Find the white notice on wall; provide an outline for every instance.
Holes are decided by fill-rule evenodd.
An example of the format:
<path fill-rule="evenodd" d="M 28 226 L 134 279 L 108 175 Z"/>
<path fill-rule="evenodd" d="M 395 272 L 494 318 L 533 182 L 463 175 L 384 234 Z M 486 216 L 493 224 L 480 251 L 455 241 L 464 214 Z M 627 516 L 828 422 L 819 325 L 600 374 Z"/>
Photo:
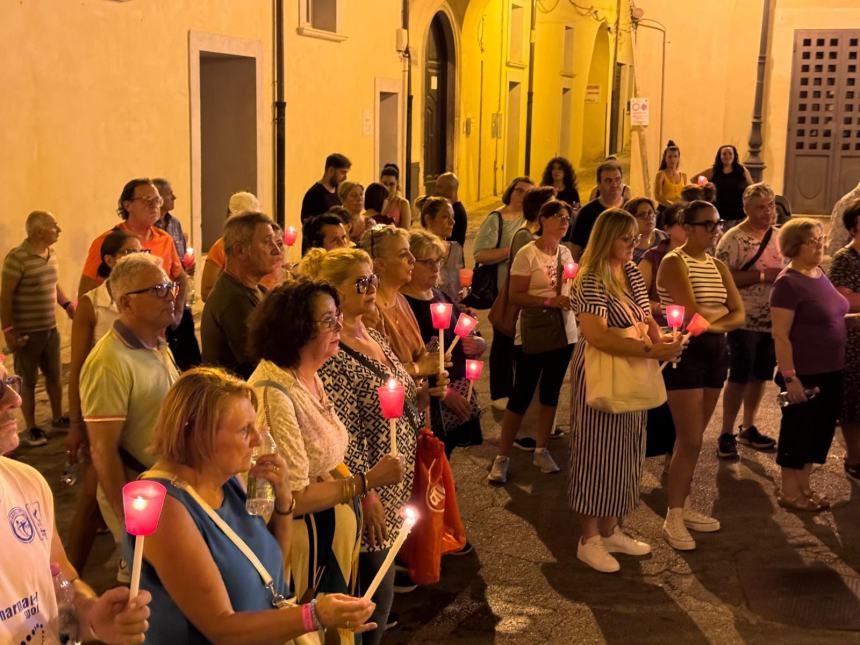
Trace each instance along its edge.
<path fill-rule="evenodd" d="M 650 117 L 649 110 L 649 98 L 638 97 L 638 98 L 630 98 L 630 104 L 631 126 L 648 126 Z"/>
<path fill-rule="evenodd" d="M 588 103 L 599 103 L 601 96 L 601 87 L 598 83 L 593 85 L 586 85 L 585 102 Z"/>

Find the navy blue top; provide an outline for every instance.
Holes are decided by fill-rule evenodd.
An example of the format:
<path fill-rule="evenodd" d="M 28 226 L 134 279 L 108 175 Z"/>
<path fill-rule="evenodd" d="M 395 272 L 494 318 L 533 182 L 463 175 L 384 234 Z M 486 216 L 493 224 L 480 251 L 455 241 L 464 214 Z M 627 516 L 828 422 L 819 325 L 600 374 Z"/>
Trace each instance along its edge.
<path fill-rule="evenodd" d="M 184 491 L 173 486 L 169 480 L 153 478 L 167 487 L 167 494 L 177 500 L 186 508 L 199 530 L 221 575 L 233 608 L 236 612 L 272 609 L 272 594 L 264 587 L 261 577 L 248 559 L 215 524 L 193 498 Z M 275 586 L 285 598 L 289 596 L 284 577 L 284 564 L 282 551 L 278 542 L 269 531 L 261 517 L 250 515 L 245 509 L 246 494 L 237 480 L 232 478 L 223 486 L 224 500 L 220 508 L 215 511 L 255 553 L 274 580 Z M 202 644 L 210 642 L 184 615 L 165 589 L 152 565 L 143 559 L 140 587 L 152 593 L 150 625 L 145 642 L 155 644 L 177 643 Z M 126 562 L 132 562 L 133 542 L 130 535 L 126 534 L 124 540 Z"/>

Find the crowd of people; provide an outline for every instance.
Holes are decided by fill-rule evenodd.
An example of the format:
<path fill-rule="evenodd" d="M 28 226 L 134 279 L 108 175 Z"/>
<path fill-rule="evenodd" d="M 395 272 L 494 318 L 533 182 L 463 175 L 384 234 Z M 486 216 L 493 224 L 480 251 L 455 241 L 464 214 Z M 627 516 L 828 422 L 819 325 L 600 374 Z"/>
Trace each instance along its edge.
<path fill-rule="evenodd" d="M 597 167 L 595 192 L 582 205 L 573 164 L 560 156 L 549 160 L 538 186 L 526 175 L 511 180 L 497 209 L 481 223 L 474 243 L 475 285 L 464 278 L 467 217 L 453 172 L 438 176 L 434 193 L 410 203 L 402 195 L 399 168 L 389 163 L 368 187 L 349 180 L 350 160 L 333 153 L 301 204 L 302 259 L 287 262 L 285 234 L 249 192 L 231 195 L 222 235 L 208 251 L 200 279 L 203 308 L 198 342 L 191 310 L 196 259 L 174 210 L 175 196 L 168 180 L 137 178 L 123 186 L 116 206 L 120 220 L 89 246 L 76 301 L 61 290 L 53 247 L 61 231 L 52 214 L 36 210 L 26 219 L 26 240 L 7 254 L 3 269 L 0 317 L 17 375 L 0 365 L 0 446 L 5 454 L 17 447 L 16 407 L 24 413 L 27 441 L 36 447 L 48 442 L 34 415 L 37 371 L 44 374 L 54 427 L 66 427 L 69 462 L 81 461 L 80 491 L 65 549 L 56 532 L 51 492 L 38 472 L 0 457 L 0 478 L 23 532 L 1 557 L 32 564 L 5 575 L 0 589 L 24 609 L 0 628 L 20 641 L 57 628 L 49 565 L 54 561 L 74 584 L 81 634 L 116 642 L 161 642 L 286 641 L 325 628 L 327 641 L 377 643 L 396 620 L 393 593 L 416 588 L 404 566 L 385 567 L 413 491 L 419 435 L 426 426 L 442 442 L 445 454 L 483 442 L 479 399 L 467 376 L 467 362 L 484 356 L 487 342 L 477 330 L 458 339 L 457 316 L 488 308 L 493 334 L 489 355 L 490 403 L 503 412 L 500 442 L 487 479 L 498 486 L 508 482 L 513 447 L 533 452 L 533 465 L 546 475 L 562 471 L 549 451 L 564 374 L 571 374 L 571 441 L 566 498 L 582 523 L 577 558 L 607 574 L 621 568 L 614 554 L 645 555 L 653 546 L 626 533 L 623 520 L 637 505 L 644 456 L 667 454 L 665 541 L 677 551 L 697 548 L 692 532 L 718 532 L 720 521 L 697 510 L 689 492 L 706 428 L 723 391 L 723 426 L 716 448 L 719 458 L 738 458 L 738 444 L 775 452 L 782 473 L 778 504 L 795 511 L 821 512 L 829 502 L 810 486 L 810 466 L 825 461 L 838 423 L 847 442 L 846 475 L 860 481 L 860 399 L 856 382 L 842 376 L 860 363 L 860 196 L 837 203 L 840 244 L 826 273 L 823 228 L 814 219 L 792 218 L 777 228 L 776 196 L 765 183 L 752 183 L 733 146 L 721 146 L 712 168 L 688 185 L 677 144 L 668 142 L 655 183 L 655 199 L 632 195 L 616 159 Z M 79 579 L 100 526 L 108 529 L 123 553 L 116 580 L 128 583 L 132 541 L 123 524 L 123 485 L 138 478 L 157 480 L 168 489 L 159 530 L 145 542 L 140 595 L 132 602 L 122 587 L 98 597 Z M 771 439 L 754 425 L 766 383 L 776 376 L 784 401 L 778 440 Z M 67 417 L 63 414 L 57 304 L 72 318 Z M 246 512 L 247 477 L 266 479 L 274 492 L 270 518 Z M 378 391 L 392 379 L 404 386 L 403 414 L 392 422 L 381 411 Z M 535 439 L 522 435 L 522 422 L 537 389 L 539 408 Z M 449 326 L 440 330 L 430 311 L 436 305 L 453 307 Z M 253 458 L 270 431 L 276 452 Z M 377 573 L 384 574 L 368 599 L 363 596 Z"/>

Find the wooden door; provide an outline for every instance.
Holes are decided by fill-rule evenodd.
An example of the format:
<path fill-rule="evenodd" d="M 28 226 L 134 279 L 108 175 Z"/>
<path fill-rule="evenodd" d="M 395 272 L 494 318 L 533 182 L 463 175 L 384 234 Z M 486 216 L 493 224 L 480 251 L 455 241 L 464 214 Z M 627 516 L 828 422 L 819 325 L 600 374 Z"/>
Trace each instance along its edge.
<path fill-rule="evenodd" d="M 446 170 L 446 130 L 448 99 L 448 56 L 447 45 L 442 22 L 437 14 L 431 22 L 426 51 L 424 89 L 424 181 L 427 194 L 432 194 L 436 178 Z"/>

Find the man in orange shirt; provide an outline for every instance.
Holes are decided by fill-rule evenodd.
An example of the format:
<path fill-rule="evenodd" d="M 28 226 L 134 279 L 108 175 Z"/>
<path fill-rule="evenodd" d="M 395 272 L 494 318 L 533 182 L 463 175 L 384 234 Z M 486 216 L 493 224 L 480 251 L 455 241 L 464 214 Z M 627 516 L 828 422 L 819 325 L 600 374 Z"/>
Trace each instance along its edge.
<path fill-rule="evenodd" d="M 150 179 L 140 178 L 129 181 L 124 187 L 119 199 L 117 212 L 123 221 L 114 228 L 132 233 L 140 239 L 144 249 L 162 260 L 162 267 L 171 279 L 179 283 L 174 316 L 172 327 L 178 326 L 182 317 L 188 289 L 188 280 L 176 250 L 173 238 L 167 233 L 153 226 L 160 216 L 160 208 L 163 201 L 157 189 Z M 85 262 L 79 286 L 79 296 L 98 286 L 102 281 L 97 272 L 98 268 L 102 261 L 100 250 L 104 238 L 114 229 L 112 228 L 97 237 L 91 245 Z"/>

